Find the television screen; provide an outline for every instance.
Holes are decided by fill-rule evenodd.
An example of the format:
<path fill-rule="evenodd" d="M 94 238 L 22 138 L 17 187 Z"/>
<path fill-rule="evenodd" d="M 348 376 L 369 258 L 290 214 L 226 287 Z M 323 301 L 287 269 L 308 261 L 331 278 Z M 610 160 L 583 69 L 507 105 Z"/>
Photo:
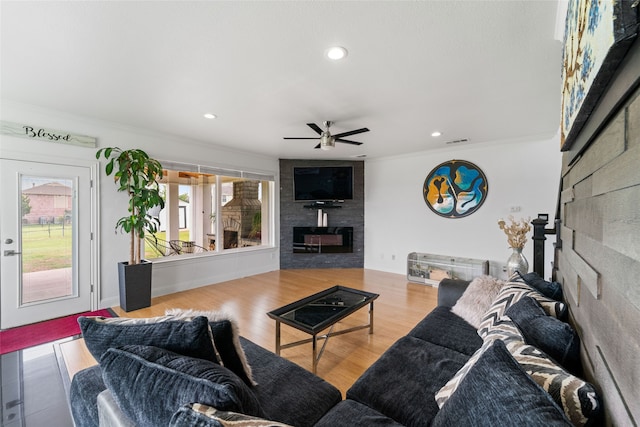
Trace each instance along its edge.
<path fill-rule="evenodd" d="M 294 167 L 294 199 L 297 201 L 325 201 L 348 200 L 353 199 L 353 168 L 350 166 L 321 166 L 319 167 Z"/>

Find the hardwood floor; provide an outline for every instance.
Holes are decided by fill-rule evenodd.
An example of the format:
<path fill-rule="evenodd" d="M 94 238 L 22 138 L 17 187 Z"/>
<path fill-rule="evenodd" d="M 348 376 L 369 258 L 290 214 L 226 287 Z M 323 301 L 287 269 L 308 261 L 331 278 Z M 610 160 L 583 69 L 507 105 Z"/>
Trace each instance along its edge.
<path fill-rule="evenodd" d="M 380 294 L 374 305 L 374 332 L 371 336 L 366 329 L 330 338 L 323 355 L 319 362 L 317 374 L 340 389 L 344 396 L 346 391 L 363 372 L 388 348 L 399 338 L 411 330 L 437 304 L 437 288 L 408 282 L 403 275 L 363 269 L 305 269 L 301 270 L 280 270 L 202 287 L 153 299 L 151 307 L 127 313 L 117 307 L 112 308 L 118 315 L 124 317 L 150 317 L 163 315 L 166 309 L 174 308 L 224 311 L 235 317 L 240 327 L 241 335 L 274 352 L 275 347 L 275 322 L 265 314 L 276 308 L 338 284 Z M 65 343 L 61 348 L 70 375 L 95 363 L 81 340 Z M 282 356 L 311 371 L 312 367 L 311 344 L 306 344 L 281 351 Z M 368 323 L 368 309 L 364 308 L 337 324 L 336 331 Z M 282 324 L 282 344 L 310 337 L 310 336 Z"/>

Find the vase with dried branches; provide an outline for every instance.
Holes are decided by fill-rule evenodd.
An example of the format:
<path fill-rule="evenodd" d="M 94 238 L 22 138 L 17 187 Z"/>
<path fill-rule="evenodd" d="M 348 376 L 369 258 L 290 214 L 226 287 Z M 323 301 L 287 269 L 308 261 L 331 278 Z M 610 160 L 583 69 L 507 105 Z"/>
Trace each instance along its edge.
<path fill-rule="evenodd" d="M 508 245 L 512 248 L 512 253 L 507 262 L 507 275 L 510 279 L 517 272 L 524 274 L 528 272 L 529 267 L 529 263 L 522 253 L 524 247 L 527 240 L 526 234 L 531 230 L 530 222 L 530 218 L 517 220 L 517 222 L 511 215 L 509 218 L 509 224 L 503 219 L 498 220 L 498 224 L 500 228 L 507 236 Z"/>

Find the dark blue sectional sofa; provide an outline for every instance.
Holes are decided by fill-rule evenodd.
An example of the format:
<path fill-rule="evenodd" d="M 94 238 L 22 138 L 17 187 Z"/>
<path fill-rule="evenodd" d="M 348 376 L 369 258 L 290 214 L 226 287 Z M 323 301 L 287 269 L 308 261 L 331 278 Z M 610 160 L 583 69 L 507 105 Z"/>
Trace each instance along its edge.
<path fill-rule="evenodd" d="M 227 390 L 251 394 L 250 398 L 221 402 L 216 415 L 204 416 L 202 408 L 195 411 L 191 401 L 169 402 L 168 407 L 176 413 L 163 419 L 140 418 L 137 412 L 166 410 L 167 402 L 161 403 L 159 410 L 148 400 L 155 400 L 175 383 L 152 381 L 147 385 L 137 387 L 138 393 L 127 392 L 128 382 L 147 381 L 137 369 L 125 364 L 125 371 L 136 370 L 136 376 L 120 371 L 113 380 L 99 365 L 80 372 L 73 378 L 70 397 L 74 419 L 78 427 L 167 425 L 176 426 L 225 426 L 224 419 L 244 410 L 244 416 L 255 421 L 255 426 L 281 425 L 329 427 L 344 426 L 444 426 L 449 425 L 510 426 L 532 425 L 536 426 L 573 425 L 564 412 L 542 388 L 533 382 L 520 364 L 510 355 L 502 341 L 483 352 L 479 359 L 447 403 L 440 409 L 436 401 L 436 394 L 469 360 L 484 345 L 489 346 L 474 327 L 452 312 L 451 308 L 466 289 L 469 282 L 446 279 L 440 283 L 437 307 L 431 312 L 406 335 L 393 344 L 348 390 L 344 399 L 335 387 L 300 367 L 245 339 L 240 340 L 252 372 L 253 382 L 229 380 Z M 141 353 L 130 357 L 136 364 L 155 363 L 162 356 L 154 356 L 153 360 Z M 598 418 L 593 411 L 581 425 L 596 425 Z M 106 363 L 120 356 L 111 353 L 101 358 L 101 365 L 108 367 Z M 588 403 L 599 399 L 590 395 L 584 396 Z M 119 378 L 126 383 L 118 386 Z"/>

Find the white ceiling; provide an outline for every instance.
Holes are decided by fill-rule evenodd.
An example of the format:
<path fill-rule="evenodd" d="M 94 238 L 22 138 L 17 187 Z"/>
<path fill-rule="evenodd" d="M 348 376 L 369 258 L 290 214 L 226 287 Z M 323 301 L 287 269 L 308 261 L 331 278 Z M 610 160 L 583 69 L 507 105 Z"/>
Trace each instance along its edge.
<path fill-rule="evenodd" d="M 469 138 L 469 144 L 553 137 L 559 128 L 561 43 L 555 37 L 557 1 L 254 1 L 43 1 L 1 1 L 1 95 L 4 100 L 37 105 L 70 113 L 143 128 L 190 139 L 283 158 L 349 158 L 360 155 L 373 158 L 444 147 L 446 141 Z M 334 134 L 367 126 L 372 131 L 348 138 L 365 143 L 361 147 L 338 143 L 332 151 L 313 150 L 316 141 L 282 140 L 286 136 L 317 136 L 305 123 L 334 120 Z M 324 57 L 325 50 L 334 44 L 346 47 L 350 54 L 342 61 L 332 62 Z M 202 118 L 207 111 L 219 116 L 214 121 Z M 439 139 L 429 136 L 435 129 L 444 133 Z"/>

